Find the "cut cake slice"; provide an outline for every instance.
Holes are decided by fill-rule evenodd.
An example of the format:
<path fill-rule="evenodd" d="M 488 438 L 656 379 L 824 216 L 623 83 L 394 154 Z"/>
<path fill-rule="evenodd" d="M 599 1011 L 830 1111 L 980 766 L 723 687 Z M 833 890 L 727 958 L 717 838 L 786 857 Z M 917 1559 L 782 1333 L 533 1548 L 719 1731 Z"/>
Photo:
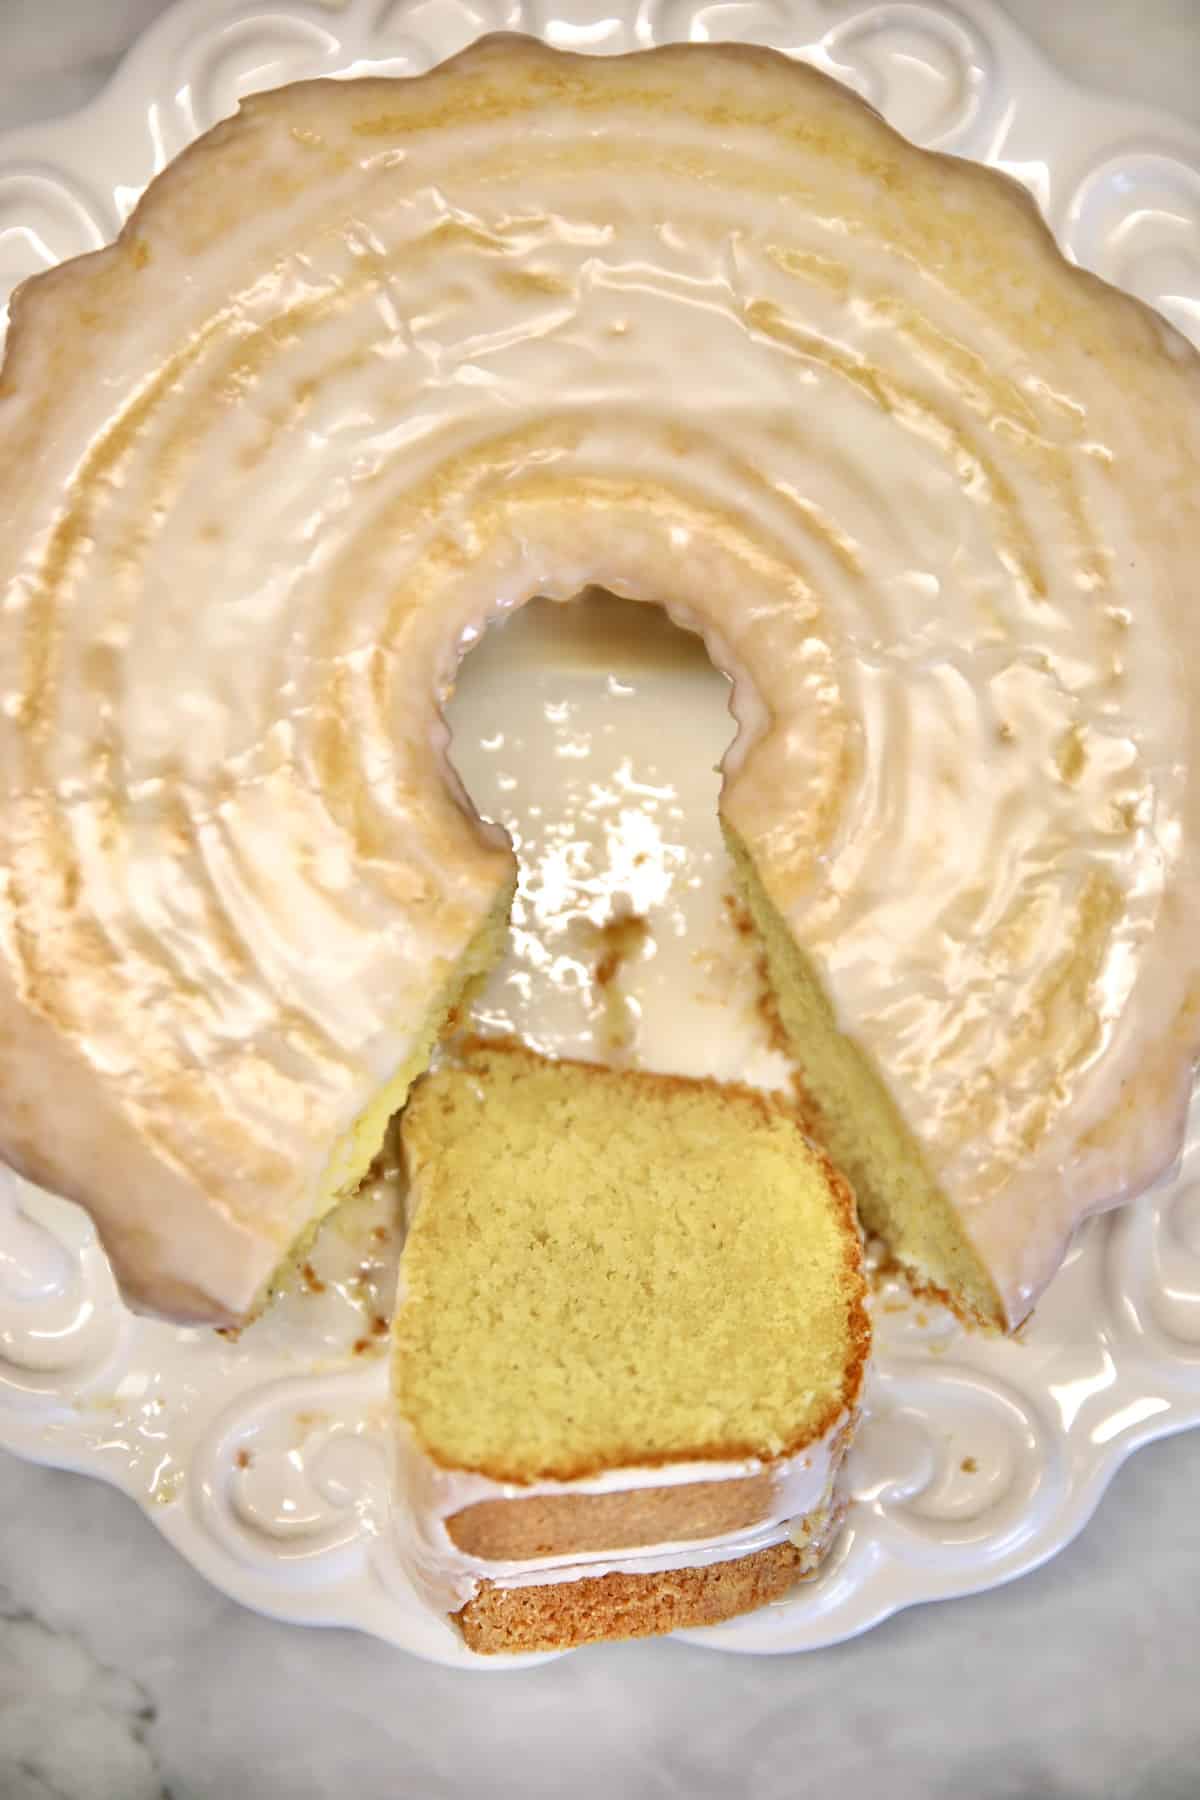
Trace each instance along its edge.
<path fill-rule="evenodd" d="M 840 1520 L 837 1476 L 857 1415 L 869 1342 L 861 1245 L 850 1190 L 784 1106 L 759 1092 L 686 1079 L 547 1059 L 514 1044 L 475 1041 L 459 1066 L 429 1076 L 414 1093 L 401 1128 L 413 1199 L 394 1334 L 394 1396 L 400 1427 L 407 1565 L 416 1585 L 479 1652 L 542 1650 L 710 1623 L 779 1597 L 819 1565 Z"/>

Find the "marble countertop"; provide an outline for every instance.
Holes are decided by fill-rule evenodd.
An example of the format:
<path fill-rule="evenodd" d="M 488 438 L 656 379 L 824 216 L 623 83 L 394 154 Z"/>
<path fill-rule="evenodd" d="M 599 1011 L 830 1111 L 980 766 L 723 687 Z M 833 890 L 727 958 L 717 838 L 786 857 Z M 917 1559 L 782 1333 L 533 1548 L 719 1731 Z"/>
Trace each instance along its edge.
<path fill-rule="evenodd" d="M 759 1660 L 722 1656 L 671 1643 L 603 1647 L 504 1678 L 476 1678 L 424 1665 L 350 1632 L 289 1629 L 235 1607 L 185 1566 L 127 1500 L 93 1483 L 0 1456 L 0 1800 L 384 1800 L 384 1796 L 632 1797 L 647 1800 L 752 1794 L 759 1800 L 788 1800 L 807 1791 L 900 1800 L 1101 1800 L 1180 1800 L 1197 1794 L 1200 1739 L 1195 1680 L 1200 1580 L 1200 1432 L 1143 1450 L 1120 1474 L 1082 1538 L 1037 1575 L 975 1599 L 916 1609 L 848 1645 L 804 1657 Z M 1082 82 L 1169 106 L 1200 124 L 1200 0 L 1009 0 L 1024 28 Z M 163 8 L 159 0 L 0 0 L 0 128 L 76 107 L 101 83 L 133 36 Z"/>

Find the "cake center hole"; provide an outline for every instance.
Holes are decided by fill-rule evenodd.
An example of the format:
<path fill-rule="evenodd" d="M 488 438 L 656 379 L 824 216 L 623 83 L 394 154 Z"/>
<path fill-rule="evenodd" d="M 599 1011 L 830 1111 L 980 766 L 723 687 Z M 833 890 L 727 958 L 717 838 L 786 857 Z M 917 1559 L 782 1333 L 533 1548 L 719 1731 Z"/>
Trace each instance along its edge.
<path fill-rule="evenodd" d="M 674 625 L 660 608 L 591 590 L 565 606 L 539 598 L 489 630 L 464 661 L 448 711 L 452 760 L 477 811 L 508 831 L 521 866 L 506 955 L 474 1002 L 471 1022 L 482 1031 L 516 1035 L 547 1053 L 744 1079 L 752 1047 L 733 1021 L 754 1017 L 756 991 L 755 942 L 739 925 L 730 866 L 717 817 L 721 759 L 733 737 L 729 680 L 713 667 L 701 638 Z"/>

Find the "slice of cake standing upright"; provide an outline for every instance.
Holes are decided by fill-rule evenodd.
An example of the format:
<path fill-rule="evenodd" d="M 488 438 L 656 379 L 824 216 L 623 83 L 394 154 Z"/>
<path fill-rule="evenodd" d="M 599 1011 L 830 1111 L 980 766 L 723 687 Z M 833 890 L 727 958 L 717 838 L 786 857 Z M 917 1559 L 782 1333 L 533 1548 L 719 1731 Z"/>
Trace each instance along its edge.
<path fill-rule="evenodd" d="M 405 1559 L 415 1584 L 479 1652 L 542 1650 L 715 1622 L 782 1596 L 819 1566 L 840 1522 L 838 1473 L 857 1415 L 869 1342 L 861 1248 L 851 1192 L 786 1110 L 764 1094 L 671 1077 L 551 1061 L 511 1044 L 472 1044 L 460 1065 L 429 1076 L 412 1097 L 402 1129 L 412 1202 L 394 1336 L 394 1400 L 400 1423 Z"/>

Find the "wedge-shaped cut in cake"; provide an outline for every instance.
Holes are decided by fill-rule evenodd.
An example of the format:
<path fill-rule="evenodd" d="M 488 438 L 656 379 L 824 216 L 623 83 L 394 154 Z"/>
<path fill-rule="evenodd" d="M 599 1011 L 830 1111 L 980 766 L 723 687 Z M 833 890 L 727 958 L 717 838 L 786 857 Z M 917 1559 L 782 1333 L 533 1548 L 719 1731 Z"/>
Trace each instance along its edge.
<path fill-rule="evenodd" d="M 514 1044 L 474 1042 L 459 1065 L 430 1076 L 415 1091 L 401 1128 L 413 1202 L 394 1332 L 394 1401 L 400 1424 L 405 1558 L 415 1584 L 479 1652 L 540 1650 L 711 1623 L 779 1597 L 818 1567 L 840 1520 L 838 1473 L 856 1418 L 869 1342 L 860 1238 L 850 1190 L 782 1104 L 749 1089 L 547 1059 Z"/>

